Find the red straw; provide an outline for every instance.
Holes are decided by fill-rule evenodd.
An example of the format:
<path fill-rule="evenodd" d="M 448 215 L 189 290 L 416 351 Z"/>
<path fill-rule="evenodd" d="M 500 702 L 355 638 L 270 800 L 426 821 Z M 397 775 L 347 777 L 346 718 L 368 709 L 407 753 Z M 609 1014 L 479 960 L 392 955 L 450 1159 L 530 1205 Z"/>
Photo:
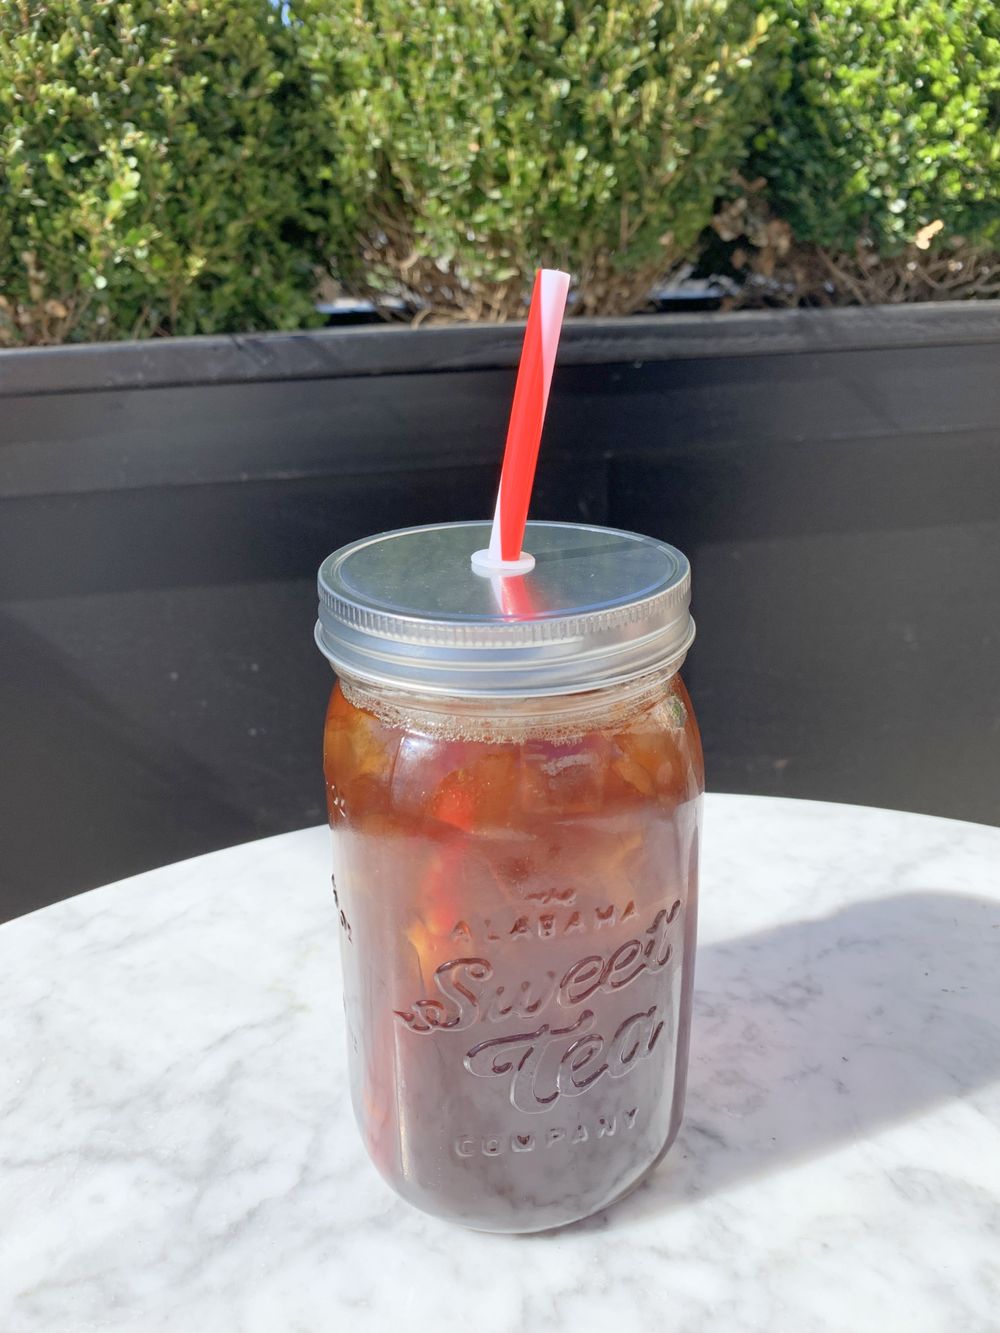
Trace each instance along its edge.
<path fill-rule="evenodd" d="M 569 275 L 560 271 L 539 269 L 536 275 L 512 406 L 490 549 L 494 560 L 517 561 L 521 552 L 553 370 L 570 281 Z"/>

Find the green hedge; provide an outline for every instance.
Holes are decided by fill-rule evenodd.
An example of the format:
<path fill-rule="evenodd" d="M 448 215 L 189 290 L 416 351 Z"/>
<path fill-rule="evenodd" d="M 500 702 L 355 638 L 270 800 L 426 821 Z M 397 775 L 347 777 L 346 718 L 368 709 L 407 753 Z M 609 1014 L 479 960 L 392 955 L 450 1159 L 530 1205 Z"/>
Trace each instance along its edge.
<path fill-rule="evenodd" d="M 313 264 L 303 214 L 303 174 L 311 141 L 291 36 L 267 0 L 5 0 L 0 7 L 0 344 L 297 326 L 312 319 Z"/>
<path fill-rule="evenodd" d="M 1000 13 L 996 0 L 824 0 L 823 6 L 804 0 L 777 0 L 781 26 L 787 34 L 783 64 L 772 100 L 770 127 L 757 136 L 752 170 L 767 179 L 767 198 L 776 215 L 790 223 L 796 239 L 835 251 L 852 252 L 861 238 L 889 258 L 932 229 L 942 243 L 957 235 L 974 244 L 995 243 L 1000 233 Z"/>
<path fill-rule="evenodd" d="M 316 274 L 326 266 L 355 291 L 399 295 L 433 317 L 497 319 L 520 315 L 533 270 L 540 263 L 568 268 L 576 280 L 576 312 L 616 314 L 642 307 L 653 283 L 699 253 L 700 237 L 735 171 L 766 178 L 745 214 L 760 214 L 764 246 L 750 244 L 750 268 L 786 301 L 811 284 L 827 300 L 831 271 L 842 276 L 843 299 L 907 299 L 909 295 L 994 292 L 1000 233 L 1000 9 L 989 0 L 769 0 L 766 10 L 752 0 L 289 0 L 279 11 L 267 0 L 4 0 L 0 5 L 0 345 L 301 326 L 313 323 Z M 736 201 L 716 219 L 719 234 L 733 234 Z"/>
<path fill-rule="evenodd" d="M 292 0 L 291 9 L 319 101 L 315 128 L 325 147 L 324 179 L 329 183 L 329 222 L 342 275 L 356 288 L 410 295 L 432 315 L 487 319 L 517 316 L 536 264 L 564 267 L 574 274 L 577 312 L 614 314 L 643 306 L 653 283 L 689 254 L 711 216 L 714 199 L 745 154 L 749 131 L 758 122 L 768 81 L 768 15 L 746 0 L 433 0 Z"/>

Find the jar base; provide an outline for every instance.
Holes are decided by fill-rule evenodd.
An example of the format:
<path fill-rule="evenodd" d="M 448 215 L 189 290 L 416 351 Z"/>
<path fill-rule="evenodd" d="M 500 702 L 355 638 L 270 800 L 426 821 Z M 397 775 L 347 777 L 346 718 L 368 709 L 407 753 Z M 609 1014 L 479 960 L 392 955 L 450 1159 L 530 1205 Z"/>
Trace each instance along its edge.
<path fill-rule="evenodd" d="M 432 1214 L 461 1227 L 481 1234 L 534 1236 L 551 1235 L 579 1226 L 595 1217 L 616 1207 L 641 1187 L 655 1170 L 659 1167 L 674 1144 L 680 1129 L 681 1120 L 679 1116 L 666 1141 L 653 1160 L 646 1165 L 637 1175 L 608 1200 L 578 1215 L 536 1226 L 503 1226 L 472 1223 L 458 1218 L 449 1218 L 439 1214 Z M 421 1208 L 425 1213 L 432 1210 Z"/>

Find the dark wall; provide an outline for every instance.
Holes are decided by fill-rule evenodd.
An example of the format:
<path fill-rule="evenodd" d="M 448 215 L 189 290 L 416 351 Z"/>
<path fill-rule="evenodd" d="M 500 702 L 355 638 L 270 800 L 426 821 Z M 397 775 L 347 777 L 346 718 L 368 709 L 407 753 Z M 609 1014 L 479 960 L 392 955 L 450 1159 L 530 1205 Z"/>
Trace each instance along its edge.
<path fill-rule="evenodd" d="M 347 331 L 338 333 L 0 354 L 0 632 L 3 846 L 0 918 L 185 855 L 322 820 L 319 738 L 330 674 L 312 644 L 315 566 L 330 549 L 370 530 L 491 513 L 519 330 Z M 701 718 L 712 787 L 887 805 L 1000 823 L 1000 652 L 995 621 L 1000 598 L 1000 315 L 970 306 L 742 317 L 697 316 L 571 326 L 560 355 L 533 514 L 610 523 L 668 537 L 692 557 L 699 638 L 686 671 Z"/>

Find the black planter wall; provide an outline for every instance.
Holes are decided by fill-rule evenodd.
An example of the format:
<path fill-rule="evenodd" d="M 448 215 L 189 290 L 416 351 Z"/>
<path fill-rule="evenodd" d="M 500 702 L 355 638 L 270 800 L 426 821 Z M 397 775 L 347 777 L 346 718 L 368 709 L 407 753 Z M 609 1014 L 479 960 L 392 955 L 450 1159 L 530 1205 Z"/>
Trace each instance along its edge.
<path fill-rule="evenodd" d="M 0 353 L 0 556 L 4 849 L 0 918 L 185 855 L 322 820 L 319 738 L 330 675 L 312 644 L 315 568 L 328 550 L 369 530 L 490 514 L 521 330 L 373 329 Z M 1000 307 L 955 306 L 580 322 L 567 328 L 555 380 L 533 514 L 608 523 L 667 537 L 692 557 L 699 638 L 686 671 L 699 710 L 713 789 L 856 801 L 1000 823 L 1000 375 Z"/>

